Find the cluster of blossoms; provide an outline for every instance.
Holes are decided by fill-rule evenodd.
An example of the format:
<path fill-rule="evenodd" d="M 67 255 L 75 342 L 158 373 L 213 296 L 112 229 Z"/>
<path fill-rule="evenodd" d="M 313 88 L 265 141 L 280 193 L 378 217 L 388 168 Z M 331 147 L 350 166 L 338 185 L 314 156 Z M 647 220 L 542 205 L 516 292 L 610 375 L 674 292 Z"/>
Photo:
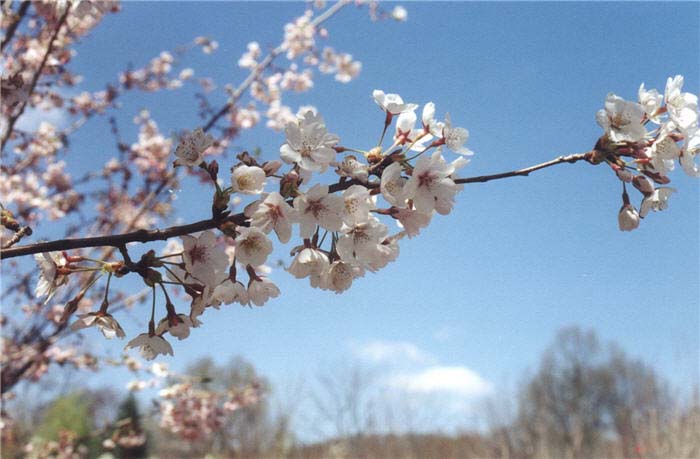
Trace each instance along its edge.
<path fill-rule="evenodd" d="M 171 240 L 161 256 L 150 250 L 136 263 L 130 260 L 107 262 L 55 252 L 35 255 L 41 274 L 35 295 L 49 299 L 72 273 L 91 270 L 109 277 L 99 311 L 81 313 L 71 327 L 75 330 L 97 327 L 107 339 L 125 337 L 124 331 L 109 311 L 109 281 L 135 271 L 153 291 L 153 301 L 148 330 L 129 341 L 125 348 L 138 348 L 143 357 L 150 360 L 160 354 L 173 355 L 173 349 L 165 336 L 186 339 L 207 308 L 235 303 L 260 306 L 280 294 L 278 287 L 264 275 L 267 271 L 265 264 L 273 251 L 273 236 L 284 245 L 297 236 L 300 242 L 290 250 L 292 258 L 287 269 L 295 278 L 308 278 L 313 287 L 340 293 L 346 290 L 367 271 L 376 272 L 398 257 L 400 238 L 414 236 L 431 221 L 433 214 L 449 214 L 461 185 L 455 182 L 455 172 L 465 165 L 472 152 L 463 146 L 469 135 L 466 129 L 452 126 L 448 114 L 443 122 L 435 118 L 435 106 L 431 103 L 424 105 L 418 125 L 417 105 L 404 103 L 400 96 L 377 90 L 371 96 L 382 111 L 383 128 L 378 144 L 367 151 L 339 146 L 339 137 L 328 132 L 323 117 L 309 110 L 285 127 L 286 141 L 280 148 L 280 159 L 261 163 L 246 153 L 238 155 L 239 163 L 231 168 L 229 186 L 220 179 L 218 162 L 205 162 L 205 153 L 214 146 L 214 138 L 200 128 L 183 135 L 175 149 L 175 165 L 198 169 L 208 176 L 215 188 L 211 211 L 219 232 L 207 230 L 195 235 L 181 235 L 179 241 Z M 165 284 L 180 287 L 191 299 L 189 311 L 177 313 Z M 165 297 L 166 315 L 156 322 L 156 292 L 159 287 Z M 337 183 L 332 185 L 312 184 L 314 174 L 334 173 Z M 230 216 L 230 199 L 248 200 L 242 214 Z M 394 119 L 396 123 L 389 147 L 381 146 Z M 448 163 L 443 156 L 444 147 L 458 153 L 457 158 Z M 399 228 L 393 235 L 384 219 L 397 221 Z M 265 190 L 274 182 L 278 191 Z M 280 172 L 285 162 L 288 166 L 287 172 Z"/>
<path fill-rule="evenodd" d="M 132 372 L 139 374 L 139 378 L 131 382 L 127 386 L 130 391 L 138 391 L 146 388 L 163 387 L 158 392 L 158 398 L 155 402 L 158 408 L 159 425 L 163 428 L 185 440 L 193 441 L 203 439 L 220 430 L 231 415 L 241 409 L 252 406 L 260 402 L 263 391 L 262 383 L 255 379 L 248 381 L 244 384 L 221 391 L 205 389 L 206 385 L 198 384 L 201 378 L 194 378 L 188 375 L 180 375 L 170 370 L 164 363 L 154 363 L 146 369 L 151 378 L 143 374 L 144 368 L 139 361 L 124 354 L 122 360 L 113 364 L 127 366 Z M 123 442 L 138 441 L 142 434 L 141 430 L 130 428 L 127 422 L 119 425 L 111 439 L 115 446 Z"/>
<path fill-rule="evenodd" d="M 667 208 L 669 198 L 676 189 L 666 186 L 670 181 L 668 175 L 678 161 L 687 175 L 700 178 L 700 139 L 698 95 L 682 91 L 684 79 L 679 75 L 667 80 L 663 96 L 655 89 L 646 89 L 643 83 L 638 90 L 638 102 L 627 101 L 612 93 L 607 96 L 604 108 L 597 113 L 597 122 L 606 131 L 596 144 L 594 162 L 607 162 L 623 183 L 623 204 L 618 217 L 620 230 L 631 231 L 638 227 L 641 219 L 651 211 L 660 211 Z M 643 196 L 638 210 L 630 201 L 625 184 L 632 184 Z"/>
<path fill-rule="evenodd" d="M 159 395 L 162 399 L 159 405 L 161 419 L 160 426 L 188 441 L 194 441 L 209 437 L 214 432 L 220 430 L 227 418 L 234 412 L 241 408 L 255 404 L 259 401 L 259 394 L 258 387 L 254 385 L 241 391 L 224 394 L 196 389 L 192 383 L 186 382 L 172 385 L 160 391 Z"/>
<path fill-rule="evenodd" d="M 199 134 L 210 146 L 192 145 L 213 157 L 225 151 L 240 131 L 265 122 L 271 129 L 282 130 L 308 107 L 293 110 L 282 101 L 286 91 L 303 92 L 314 87 L 314 73 L 334 74 L 336 81 L 347 82 L 356 77 L 362 66 L 348 54 L 333 49 L 328 42 L 329 33 L 322 24 L 352 2 L 317 2 L 306 5 L 307 12 L 289 22 L 279 45 L 270 47 L 252 42 L 239 64 L 245 71 L 238 85 L 215 82 L 188 67 L 185 58 L 190 50 L 198 48 L 207 55 L 217 50 L 218 42 L 208 37 L 196 37 L 190 44 L 170 50 L 156 50 L 153 59 L 126 66 L 99 90 L 78 88 L 83 79 L 72 64 L 81 51 L 75 45 L 107 15 L 120 11 L 119 2 L 102 0 L 54 1 L 50 2 L 4 2 L 2 7 L 3 59 L 0 137 L 4 162 L 0 171 L 0 193 L 3 209 L 15 217 L 18 225 L 1 227 L 0 244 L 4 251 L 41 226 L 46 219 L 58 220 L 51 231 L 64 232 L 63 237 L 90 236 L 152 228 L 170 214 L 175 193 L 165 192 L 177 188 L 177 174 L 166 159 L 180 138 L 187 138 L 190 134 L 165 132 L 147 112 L 138 113 L 134 121 L 139 126 L 138 139 L 125 138 L 120 132 L 119 101 L 135 91 L 173 90 L 196 80 L 204 90 L 196 95 L 201 118 L 209 120 Z M 26 279 L 7 294 L 27 297 L 18 303 L 18 317 L 9 317 L 7 329 L 16 329 L 17 343 L 5 339 L 3 345 L 8 352 L 2 357 L 4 391 L 24 377 L 39 377 L 52 362 L 93 367 L 87 353 L 68 356 L 71 346 L 56 347 L 56 336 L 63 338 L 68 316 L 79 313 L 76 330 L 95 326 L 109 337 L 121 338 L 124 332 L 100 305 L 100 293 L 81 293 L 83 288 L 94 286 L 95 276 L 117 276 L 117 270 L 97 261 L 72 262 L 69 267 L 58 251 L 39 260 L 42 280 L 38 295 L 51 296 L 49 308 L 33 297 L 25 265 L 8 264 L 7 278 Z M 243 304 L 260 305 L 280 292 L 268 279 L 265 265 L 249 269 L 237 261 L 240 273 L 250 278 L 232 284 L 211 281 L 210 286 L 192 276 L 182 280 L 192 286 L 184 289 L 199 299 L 195 310 L 234 298 Z M 99 114 L 109 118 L 109 130 L 114 138 L 115 153 L 99 166 L 79 176 L 72 174 L 64 158 L 95 152 L 83 150 L 85 143 L 72 141 Z M 131 344 L 140 349 L 151 349 L 153 354 L 171 352 L 167 345 L 149 335 Z M 246 169 L 239 167 L 234 202 L 247 194 Z M 96 260 L 110 259 L 112 252 L 106 249 L 79 252 Z M 220 85 L 223 107 L 213 107 L 208 98 L 210 92 Z M 109 314 L 121 305 L 122 292 L 111 293 Z M 405 19 L 405 10 L 396 9 L 397 15 L 379 14 L 377 18 Z M 229 265 L 233 263 L 233 244 L 220 239 L 218 248 L 228 245 Z M 187 172 L 206 178 L 209 172 L 196 167 L 186 167 Z M 354 2 L 358 6 L 367 6 L 372 14 L 378 11 L 375 2 Z M 174 282 L 161 266 L 148 267 L 163 272 L 164 282 Z M 155 321 L 152 334 L 161 335 L 165 329 Z M 274 179 L 273 163 L 266 168 L 268 182 Z M 165 260 L 185 265 L 185 258 Z M 35 329 L 44 330 L 31 336 L 23 335 Z M 215 141 L 204 132 L 217 132 Z M 194 313 L 191 326 L 199 324 Z M 171 316 L 172 329 L 178 324 Z"/>

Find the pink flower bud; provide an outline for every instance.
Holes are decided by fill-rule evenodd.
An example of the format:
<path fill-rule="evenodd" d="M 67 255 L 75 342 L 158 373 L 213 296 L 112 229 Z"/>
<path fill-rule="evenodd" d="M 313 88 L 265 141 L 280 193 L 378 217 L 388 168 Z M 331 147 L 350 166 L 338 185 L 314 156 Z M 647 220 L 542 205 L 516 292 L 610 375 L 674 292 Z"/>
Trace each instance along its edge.
<path fill-rule="evenodd" d="M 631 231 L 635 229 L 639 226 L 640 219 L 639 215 L 637 211 L 631 204 L 626 204 L 622 206 L 618 215 L 618 219 L 619 227 L 621 231 Z"/>

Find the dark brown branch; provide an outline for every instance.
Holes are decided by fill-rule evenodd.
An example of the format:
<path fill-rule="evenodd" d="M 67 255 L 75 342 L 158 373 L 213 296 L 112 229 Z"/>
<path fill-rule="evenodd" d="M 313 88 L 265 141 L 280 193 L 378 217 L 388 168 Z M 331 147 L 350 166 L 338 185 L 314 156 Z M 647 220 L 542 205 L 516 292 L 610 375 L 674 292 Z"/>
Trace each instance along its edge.
<path fill-rule="evenodd" d="M 0 51 L 4 51 L 5 47 L 12 39 L 18 27 L 25 15 L 30 5 L 30 1 L 26 0 L 21 3 L 13 20 L 9 25 L 0 45 Z"/>

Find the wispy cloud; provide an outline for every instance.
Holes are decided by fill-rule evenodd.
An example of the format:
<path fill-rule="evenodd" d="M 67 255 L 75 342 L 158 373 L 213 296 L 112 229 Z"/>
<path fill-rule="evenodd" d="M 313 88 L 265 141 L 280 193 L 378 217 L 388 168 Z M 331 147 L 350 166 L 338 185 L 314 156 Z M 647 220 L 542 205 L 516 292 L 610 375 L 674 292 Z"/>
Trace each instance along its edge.
<path fill-rule="evenodd" d="M 415 393 L 430 394 L 441 393 L 452 394 L 464 397 L 478 397 L 486 395 L 493 391 L 493 386 L 474 371 L 464 366 L 432 366 L 416 372 L 398 374 L 388 377 L 387 382 L 391 387 Z"/>
<path fill-rule="evenodd" d="M 392 341 L 375 340 L 364 343 L 351 345 L 353 353 L 359 359 L 373 363 L 406 364 L 431 364 L 436 362 L 435 357 L 410 342 L 400 341 Z"/>

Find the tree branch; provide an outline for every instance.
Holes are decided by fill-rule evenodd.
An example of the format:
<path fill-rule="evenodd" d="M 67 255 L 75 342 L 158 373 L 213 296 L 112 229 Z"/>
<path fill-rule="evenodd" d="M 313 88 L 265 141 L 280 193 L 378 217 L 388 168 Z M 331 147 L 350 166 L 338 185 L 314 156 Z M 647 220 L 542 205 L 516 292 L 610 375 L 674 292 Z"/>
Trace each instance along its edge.
<path fill-rule="evenodd" d="M 227 222 L 232 222 L 240 226 L 248 226 L 244 213 L 239 213 L 220 220 L 208 219 L 184 225 L 174 226 L 165 229 L 141 230 L 115 235 L 68 239 L 64 239 L 9 248 L 0 250 L 0 260 L 40 253 L 94 247 L 109 247 L 123 249 L 127 243 L 138 242 L 142 243 L 163 240 L 216 228 Z M 583 160 L 590 160 L 591 152 L 558 157 L 547 162 L 514 171 L 491 175 L 457 179 L 454 182 L 458 184 L 477 183 L 518 176 L 528 176 L 531 172 L 563 163 L 573 163 Z M 360 184 L 370 188 L 378 188 L 377 184 L 363 183 L 357 180 L 348 180 L 329 185 L 329 194 L 344 190 L 355 184 Z"/>
<path fill-rule="evenodd" d="M 459 184 L 474 183 L 481 183 L 499 179 L 520 176 L 527 176 L 532 172 L 555 165 L 565 163 L 574 163 L 583 160 L 589 161 L 593 152 L 586 152 L 588 153 L 574 154 L 566 156 L 561 156 L 547 162 L 514 171 L 490 175 L 465 178 L 456 179 L 455 183 Z"/>
<path fill-rule="evenodd" d="M 30 0 L 26 0 L 21 3 L 13 20 L 9 25 L 0 45 L 0 51 L 4 50 L 6 46 L 12 39 L 18 27 L 25 15 L 30 5 Z"/>
<path fill-rule="evenodd" d="M 8 124 L 0 145 L 0 152 L 4 152 L 4 148 L 7 142 L 10 138 L 14 129 L 15 124 L 24 112 L 26 107 L 46 64 L 51 53 L 55 42 L 62 28 L 66 21 L 70 11 L 70 3 L 59 20 L 59 21 L 53 34 L 51 37 L 45 53 L 41 62 L 31 81 L 27 94 L 27 98 L 23 102 L 18 112 L 9 119 Z"/>

